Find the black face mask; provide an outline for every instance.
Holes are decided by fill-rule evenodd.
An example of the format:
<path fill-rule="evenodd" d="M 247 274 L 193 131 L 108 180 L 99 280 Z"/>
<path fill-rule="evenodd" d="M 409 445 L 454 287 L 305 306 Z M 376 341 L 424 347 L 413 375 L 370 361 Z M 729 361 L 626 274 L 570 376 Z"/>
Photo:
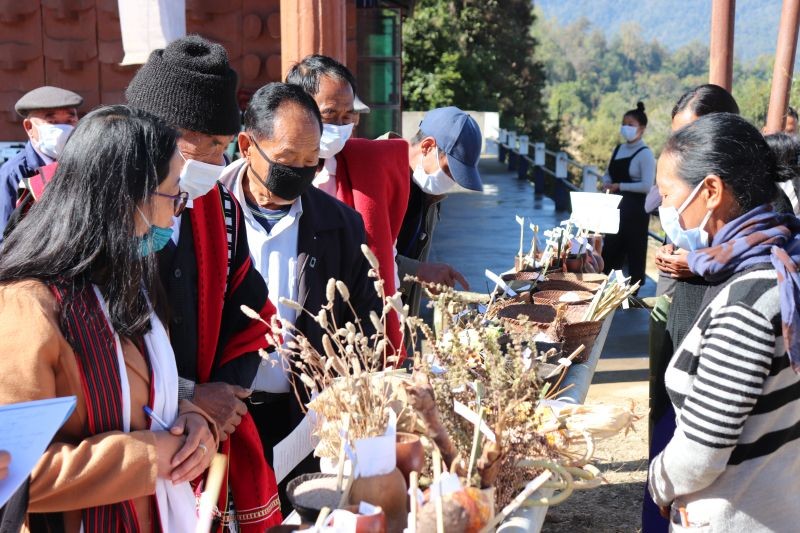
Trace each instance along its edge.
<path fill-rule="evenodd" d="M 251 165 L 250 169 L 254 176 L 273 194 L 285 200 L 293 201 L 304 193 L 311 185 L 316 173 L 317 165 L 306 167 L 294 167 L 278 163 L 271 160 L 251 138 L 251 142 L 259 153 L 270 165 L 266 180 L 256 173 Z"/>

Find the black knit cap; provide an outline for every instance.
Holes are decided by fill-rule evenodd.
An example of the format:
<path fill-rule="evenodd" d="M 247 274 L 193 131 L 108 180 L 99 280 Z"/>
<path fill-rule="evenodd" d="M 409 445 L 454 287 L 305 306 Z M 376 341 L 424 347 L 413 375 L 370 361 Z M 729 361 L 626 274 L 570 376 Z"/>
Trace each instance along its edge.
<path fill-rule="evenodd" d="M 225 49 L 222 45 L 211 42 L 197 35 L 190 35 L 174 41 L 165 48 L 153 51 L 148 60 L 138 71 L 126 90 L 126 97 L 129 104 L 158 116 L 174 127 L 211 135 L 234 135 L 240 131 L 241 116 L 236 97 L 237 75 L 230 67 Z"/>

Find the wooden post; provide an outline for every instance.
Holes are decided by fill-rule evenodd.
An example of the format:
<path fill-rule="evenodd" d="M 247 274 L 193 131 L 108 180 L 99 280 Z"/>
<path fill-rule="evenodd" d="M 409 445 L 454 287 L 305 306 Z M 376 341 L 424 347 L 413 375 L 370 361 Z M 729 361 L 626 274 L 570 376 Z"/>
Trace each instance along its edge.
<path fill-rule="evenodd" d="M 776 50 L 775 60 L 765 134 L 775 133 L 783 131 L 790 93 L 798 35 L 798 24 L 800 24 L 800 0 L 784 0 L 782 10 Z"/>
<path fill-rule="evenodd" d="M 732 84 L 734 41 L 735 0 L 713 0 L 712 8 L 709 73 L 709 83 L 718 85 L 730 92 L 732 91 Z"/>
<path fill-rule="evenodd" d="M 281 0 L 280 5 L 281 39 L 281 64 L 283 77 L 294 64 L 310 54 L 321 54 L 329 56 L 346 65 L 347 33 L 347 23 L 346 0 Z"/>

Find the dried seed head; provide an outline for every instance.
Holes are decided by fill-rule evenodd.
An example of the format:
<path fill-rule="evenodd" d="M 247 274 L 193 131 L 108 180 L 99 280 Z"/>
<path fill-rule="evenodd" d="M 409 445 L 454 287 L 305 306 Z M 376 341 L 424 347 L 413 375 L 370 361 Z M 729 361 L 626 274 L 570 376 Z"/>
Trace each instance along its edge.
<path fill-rule="evenodd" d="M 349 290 L 347 286 L 344 282 L 340 281 L 336 281 L 336 288 L 339 293 L 344 301 L 346 302 L 349 300 L 350 296 Z"/>
<path fill-rule="evenodd" d="M 330 278 L 327 283 L 326 290 L 326 298 L 328 302 L 332 302 L 334 300 L 335 296 L 336 281 L 334 278 Z"/>
<path fill-rule="evenodd" d="M 328 324 L 327 313 L 325 309 L 321 309 L 315 318 L 315 321 L 323 328 L 327 328 Z"/>
<path fill-rule="evenodd" d="M 370 319 L 374 328 L 375 328 L 376 332 L 380 332 L 381 330 L 381 323 L 379 318 L 376 312 L 374 311 L 370 311 Z"/>
<path fill-rule="evenodd" d="M 240 308 L 243 313 L 249 318 L 260 321 L 264 322 L 263 318 L 254 310 L 248 306 L 244 305 L 241 305 Z"/>
<path fill-rule="evenodd" d="M 351 357 L 351 365 L 353 369 L 353 373 L 354 377 L 359 377 L 361 374 L 361 365 L 358 357 L 353 356 L 355 357 Z"/>
<path fill-rule="evenodd" d="M 290 299 L 283 297 L 279 297 L 279 304 L 283 305 L 297 311 L 302 312 L 304 308 L 300 304 Z"/>
<path fill-rule="evenodd" d="M 386 349 L 387 343 L 385 339 L 380 339 L 376 345 L 375 349 L 375 353 L 381 356 L 382 356 L 384 352 Z"/>
<path fill-rule="evenodd" d="M 371 268 L 368 272 L 368 277 L 370 278 L 374 278 L 374 279 L 378 278 L 378 274 L 376 270 Z"/>
<path fill-rule="evenodd" d="M 323 334 L 322 341 L 323 346 L 326 356 L 330 358 L 336 358 L 337 356 L 332 343 L 331 339 L 328 334 Z"/>
<path fill-rule="evenodd" d="M 387 304 L 391 306 L 398 314 L 402 314 L 403 311 L 402 294 L 398 292 L 393 295 L 386 298 Z"/>
<path fill-rule="evenodd" d="M 302 372 L 299 376 L 300 379 L 307 388 L 314 390 L 316 387 L 315 382 L 307 375 L 303 373 Z"/>
<path fill-rule="evenodd" d="M 369 262 L 371 267 L 377 271 L 380 271 L 379 263 L 376 256 L 372 251 L 366 244 L 361 244 L 361 250 L 363 254 Z"/>

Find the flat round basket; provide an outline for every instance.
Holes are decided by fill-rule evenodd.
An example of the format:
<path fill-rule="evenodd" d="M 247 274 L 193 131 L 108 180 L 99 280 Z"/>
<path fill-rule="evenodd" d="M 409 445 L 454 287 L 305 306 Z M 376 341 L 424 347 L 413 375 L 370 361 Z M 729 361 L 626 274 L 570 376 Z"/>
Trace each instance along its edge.
<path fill-rule="evenodd" d="M 599 273 L 570 273 L 554 272 L 552 273 L 548 273 L 546 277 L 548 281 L 568 281 L 593 284 L 601 284 L 606 279 L 606 275 Z"/>
<path fill-rule="evenodd" d="M 588 283 L 576 281 L 562 280 L 549 280 L 539 282 L 536 287 L 539 292 L 544 291 L 561 291 L 565 292 L 572 291 L 586 291 L 594 293 L 599 289 L 599 285 L 592 283 Z"/>
<path fill-rule="evenodd" d="M 519 272 L 515 272 L 504 274 L 501 277 L 502 280 L 507 282 L 512 281 L 532 281 L 538 279 L 540 272 L 536 271 L 521 271 Z"/>
<path fill-rule="evenodd" d="M 553 323 L 556 317 L 556 310 L 554 306 L 543 303 L 536 303 L 532 304 L 526 303 L 514 303 L 504 307 L 498 311 L 497 316 L 503 319 L 512 319 L 518 321 L 520 315 L 527 318 L 527 323 L 531 323 L 539 326 L 546 327 Z"/>
<path fill-rule="evenodd" d="M 498 299 L 490 305 L 485 313 L 485 318 L 495 318 L 502 309 L 510 305 L 519 304 L 531 304 L 533 303 L 530 292 L 519 293 L 516 297 Z"/>
<path fill-rule="evenodd" d="M 533 293 L 533 297 L 535 302 L 547 303 L 553 305 L 557 304 L 578 305 L 587 303 L 591 301 L 594 295 L 591 291 L 568 291 L 546 290 Z"/>

